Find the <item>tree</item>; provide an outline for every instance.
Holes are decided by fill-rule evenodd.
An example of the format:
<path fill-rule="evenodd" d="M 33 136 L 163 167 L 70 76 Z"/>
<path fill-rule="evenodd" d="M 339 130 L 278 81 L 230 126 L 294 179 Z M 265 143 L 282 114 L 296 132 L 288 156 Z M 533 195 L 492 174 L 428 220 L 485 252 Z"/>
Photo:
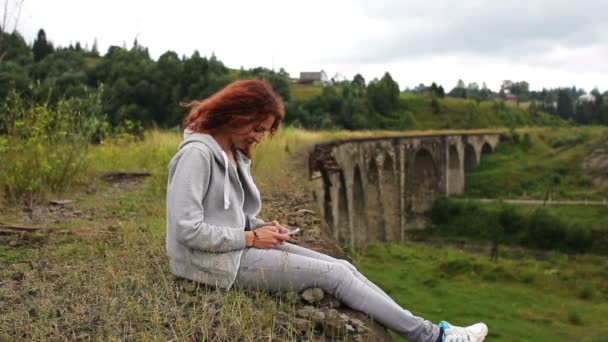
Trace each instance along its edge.
<path fill-rule="evenodd" d="M 8 62 L 13 62 L 18 64 L 22 66 L 28 66 L 32 63 L 33 59 L 32 52 L 30 48 L 24 39 L 17 31 L 12 33 L 8 33 L 3 36 L 3 45 L 4 49 L 2 52 L 3 57 L 3 61 Z"/>
<path fill-rule="evenodd" d="M 606 109 L 604 103 L 604 98 L 597 88 L 594 88 L 591 92 L 591 93 L 595 98 L 595 119 L 597 123 L 601 125 L 605 125 L 608 124 L 608 122 L 606 116 Z"/>
<path fill-rule="evenodd" d="M 398 84 L 394 81 L 387 71 L 380 80 L 375 80 L 370 83 L 367 88 L 367 99 L 371 110 L 376 113 L 383 115 L 389 114 L 397 109 L 399 104 L 399 93 L 400 93 Z"/>
<path fill-rule="evenodd" d="M 481 100 L 488 100 L 490 97 L 492 93 L 492 92 L 487 86 L 486 82 L 484 82 L 483 81 L 481 90 L 479 91 L 479 95 Z"/>
<path fill-rule="evenodd" d="M 431 109 L 434 114 L 438 114 L 439 113 L 441 109 L 440 110 L 440 105 L 437 99 L 436 98 L 432 98 L 431 103 Z"/>
<path fill-rule="evenodd" d="M 5 0 L 2 14 L 0 16 L 2 18 L 0 24 L 0 62 L 3 61 L 7 54 L 5 47 L 5 35 L 7 35 L 9 23 L 8 21 L 11 17 L 14 18 L 13 33 L 16 33 L 16 28 L 18 24 L 21 12 L 22 7 L 24 0 L 18 1 L 20 2 L 15 1 L 13 5 L 9 7 L 9 0 Z M 18 14 L 14 15 L 15 11 Z"/>
<path fill-rule="evenodd" d="M 444 88 L 440 85 L 437 90 L 437 96 L 440 98 L 444 98 L 445 96 L 445 92 Z"/>
<path fill-rule="evenodd" d="M 443 98 L 446 95 L 442 86 L 436 86 L 438 85 L 434 82 L 433 82 L 430 87 L 430 91 L 433 97 Z"/>
<path fill-rule="evenodd" d="M 557 113 L 561 118 L 566 120 L 573 118 L 574 111 L 572 98 L 570 96 L 567 89 L 561 89 L 558 91 L 557 108 Z"/>
<path fill-rule="evenodd" d="M 98 45 L 97 38 L 95 38 L 90 52 L 90 55 L 94 57 L 99 57 Z"/>
<path fill-rule="evenodd" d="M 41 61 L 45 57 L 54 51 L 54 49 L 51 43 L 47 41 L 45 30 L 41 29 L 38 32 L 37 37 L 34 42 L 32 48 L 34 56 L 34 61 L 37 62 Z"/>
<path fill-rule="evenodd" d="M 360 74 L 356 74 L 353 79 L 351 83 L 353 85 L 359 87 L 365 87 L 366 85 L 364 77 Z"/>
<path fill-rule="evenodd" d="M 463 80 L 459 79 L 456 86 L 449 92 L 449 96 L 454 97 L 461 98 L 465 98 L 467 97 L 465 84 Z"/>

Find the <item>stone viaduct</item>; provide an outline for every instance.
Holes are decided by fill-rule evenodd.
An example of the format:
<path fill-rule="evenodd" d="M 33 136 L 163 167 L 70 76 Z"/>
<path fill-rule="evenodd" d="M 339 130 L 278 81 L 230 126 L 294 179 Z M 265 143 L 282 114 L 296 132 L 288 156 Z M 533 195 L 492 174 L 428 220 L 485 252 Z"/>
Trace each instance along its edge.
<path fill-rule="evenodd" d="M 442 195 L 462 194 L 465 186 L 465 172 L 477 168 L 483 155 L 492 152 L 500 141 L 500 133 L 469 133 L 463 134 L 426 135 L 342 140 L 316 145 L 309 157 L 310 178 L 313 183 L 313 192 L 322 216 L 331 228 L 338 242 L 344 247 L 362 247 L 372 241 L 388 241 L 403 242 L 406 238 L 406 230 L 417 225 L 422 213 L 431 208 L 435 200 Z"/>

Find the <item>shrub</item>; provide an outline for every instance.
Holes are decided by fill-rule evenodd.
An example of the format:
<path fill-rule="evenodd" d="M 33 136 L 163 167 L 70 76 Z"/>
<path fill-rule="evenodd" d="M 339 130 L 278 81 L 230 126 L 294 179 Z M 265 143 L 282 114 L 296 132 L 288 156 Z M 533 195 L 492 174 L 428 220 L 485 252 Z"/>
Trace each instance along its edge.
<path fill-rule="evenodd" d="M 587 251 L 591 249 L 594 241 L 590 232 L 580 227 L 571 227 L 568 231 L 566 235 L 565 242 L 567 250 L 575 252 L 583 252 Z"/>
<path fill-rule="evenodd" d="M 529 226 L 528 237 L 526 243 L 531 246 L 545 249 L 558 248 L 562 245 L 565 239 L 567 227 L 556 217 L 552 215 L 544 208 L 538 208 L 533 213 L 530 219 Z"/>
<path fill-rule="evenodd" d="M 529 151 L 532 147 L 533 144 L 529 133 L 525 133 L 521 144 L 523 148 L 525 151 Z"/>
<path fill-rule="evenodd" d="M 456 203 L 450 202 L 446 197 L 442 197 L 437 200 L 433 206 L 430 211 L 430 216 L 434 224 L 441 224 L 448 223 L 451 217 L 459 214 L 459 207 Z"/>
<path fill-rule="evenodd" d="M 44 192 L 62 190 L 85 179 L 88 146 L 94 134 L 99 131 L 103 117 L 101 110 L 101 92 L 87 92 L 85 98 L 73 98 L 60 100 L 54 107 L 44 103 L 36 103 L 25 99 L 15 91 L 11 91 L 0 105 L 0 158 L 3 162 L 0 166 L 0 196 L 12 203 L 21 199 L 30 201 Z"/>

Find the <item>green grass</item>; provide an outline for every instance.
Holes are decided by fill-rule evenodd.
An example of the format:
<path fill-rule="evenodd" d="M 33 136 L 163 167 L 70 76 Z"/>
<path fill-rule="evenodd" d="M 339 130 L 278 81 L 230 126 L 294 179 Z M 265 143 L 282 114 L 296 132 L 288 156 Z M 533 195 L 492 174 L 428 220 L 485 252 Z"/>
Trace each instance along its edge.
<path fill-rule="evenodd" d="M 93 172 L 130 170 L 134 171 L 149 170 L 154 175 L 146 181 L 143 189 L 136 191 L 116 192 L 111 186 L 96 184 L 95 192 L 88 197 L 81 197 L 77 204 L 82 211 L 96 210 L 97 216 L 91 221 L 81 218 L 56 224 L 57 228 L 78 229 L 77 235 L 48 235 L 35 254 L 24 248 L 0 245 L 0 280 L 9 280 L 16 271 L 25 273 L 24 279 L 17 285 L 0 285 L 0 300 L 6 301 L 0 308 L 0 340 L 46 340 L 50 337 L 59 340 L 75 339 L 124 340 L 221 340 L 232 339 L 251 341 L 258 338 L 269 339 L 279 336 L 289 339 L 296 339 L 295 330 L 279 326 L 274 320 L 278 312 L 291 312 L 290 321 L 293 327 L 295 296 L 272 296 L 264 292 L 248 292 L 235 288 L 227 292 L 175 279 L 168 270 L 165 252 L 165 199 L 166 169 L 180 139 L 176 133 L 150 132 L 145 141 L 98 146 L 92 150 Z M 44 266 L 30 266 L 25 262 L 32 258 L 36 263 L 45 262 Z"/>
<path fill-rule="evenodd" d="M 608 331 L 601 318 L 608 314 L 608 285 L 605 281 L 608 271 L 605 259 L 587 256 L 574 259 L 561 258 L 558 253 L 554 259 L 541 261 L 528 258 L 512 260 L 502 260 L 496 264 L 489 262 L 487 258 L 451 248 L 442 248 L 420 245 L 375 245 L 356 251 L 353 257 L 360 270 L 372 281 L 378 284 L 400 304 L 415 314 L 435 322 L 447 320 L 456 325 L 466 325 L 483 320 L 490 328 L 489 341 L 596 341 L 605 336 Z M 403 340 L 394 334 L 396 340 Z"/>
<path fill-rule="evenodd" d="M 0 266 L 4 263 L 9 264 L 15 263 L 27 260 L 31 257 L 32 254 L 31 249 L 21 247 L 5 246 L 0 245 Z"/>
<path fill-rule="evenodd" d="M 415 118 L 417 129 L 467 129 L 497 127 L 546 126 L 562 126 L 566 123 L 557 117 L 543 112 L 531 113 L 523 106 L 517 107 L 501 101 L 485 101 L 477 102 L 473 100 L 446 97 L 438 100 L 440 109 L 438 113 L 433 113 L 431 105 L 431 98 L 427 95 L 417 95 L 406 93 L 401 93 L 401 106 L 412 112 Z"/>
<path fill-rule="evenodd" d="M 0 340 L 45 340 L 51 337 L 60 340 L 74 339 L 129 340 L 198 340 L 227 339 L 242 340 L 297 339 L 293 327 L 281 328 L 274 322 L 279 312 L 286 312 L 293 320 L 295 295 L 272 296 L 264 292 L 248 292 L 235 288 L 227 292 L 174 279 L 168 270 L 164 244 L 165 228 L 165 192 L 168 164 L 181 140 L 181 132 L 149 131 L 143 141 L 112 141 L 91 148 L 88 163 L 92 194 L 79 198 L 78 207 L 82 211 L 96 210 L 95 220 L 80 217 L 58 224 L 57 228 L 76 229 L 82 233 L 71 235 L 50 235 L 36 248 L 0 245 L 0 279 L 5 282 L 16 272 L 25 272 L 25 279 L 16 286 L 0 285 L 0 336 Z M 588 256 L 569 257 L 559 253 L 549 253 L 545 261 L 537 261 L 520 252 L 517 260 L 501 260 L 498 266 L 487 262 L 485 258 L 455 250 L 421 246 L 380 246 L 361 251 L 354 259 L 365 275 L 377 282 L 408 309 L 436 322 L 443 318 L 460 325 L 484 319 L 492 330 L 491 341 L 526 341 L 595 340 L 608 332 L 596 322 L 608 312 L 606 306 L 608 269 L 605 259 Z M 301 165 L 293 164 L 294 158 L 305 162 L 305 156 L 297 156 L 315 143 L 335 139 L 400 134 L 404 132 L 316 132 L 283 128 L 272 140 L 262 143 L 255 151 L 253 168 L 256 181 L 263 194 L 273 191 L 284 191 L 294 182 L 306 182 Z M 153 174 L 139 191 L 116 192 L 109 186 L 93 181 L 98 173 L 109 171 L 149 171 Z M 47 266 L 37 267 L 44 260 Z"/>
<path fill-rule="evenodd" d="M 545 250 L 555 250 L 570 253 L 590 253 L 608 256 L 608 225 L 605 220 L 608 215 L 608 207 L 574 206 L 550 206 L 515 204 L 497 202 L 485 203 L 480 201 L 442 198 L 436 202 L 429 212 L 432 224 L 428 229 L 413 231 L 411 237 L 417 239 L 442 239 L 462 241 L 480 241 L 511 245 L 516 245 Z"/>
<path fill-rule="evenodd" d="M 291 84 L 291 95 L 294 100 L 309 100 L 314 97 L 321 94 L 322 90 L 322 86 L 294 84 Z"/>
<path fill-rule="evenodd" d="M 553 199 L 598 200 L 608 199 L 608 186 L 594 186 L 589 176 L 583 171 L 582 164 L 584 159 L 593 149 L 608 145 L 608 129 L 604 127 L 566 127 L 562 128 L 517 130 L 519 142 L 502 142 L 494 153 L 484 156 L 479 167 L 472 172 L 466 172 L 466 197 L 509 198 L 523 198 L 544 199 L 548 192 Z M 529 135 L 531 144 L 526 148 L 521 142 L 525 134 Z"/>
<path fill-rule="evenodd" d="M 275 338 L 294 340 L 297 336 L 294 326 L 296 294 L 271 295 L 263 291 L 244 291 L 235 287 L 228 292 L 175 279 L 168 270 L 165 247 L 166 205 L 165 198 L 168 165 L 181 139 L 181 132 L 149 131 L 143 141 L 110 141 L 90 149 L 89 194 L 77 193 L 78 188 L 67 189 L 62 198 L 77 198 L 78 209 L 86 213 L 95 211 L 94 219 L 90 220 L 83 216 L 52 224 L 54 228 L 74 230 L 74 235 L 46 235 L 34 251 L 33 246 L 11 247 L 0 240 L 0 282 L 10 282 L 0 286 L 0 340 L 46 340 L 50 337 L 59 340 L 77 339 L 122 340 L 271 340 Z M 339 132 L 309 132 L 301 130 L 281 130 L 272 143 L 266 142 L 259 147 L 254 156 L 255 174 L 261 181 L 259 185 L 263 193 L 273 190 L 271 184 L 283 191 L 290 182 L 307 180 L 294 177 L 289 158 L 315 142 L 347 134 Z M 110 171 L 148 171 L 152 173 L 141 189 L 128 188 L 121 190 L 94 180 L 99 173 Z M 280 311 L 287 314 L 287 326 L 277 325 L 276 318 Z M 13 284 L 11 278 L 18 272 L 24 273 L 23 281 Z"/>

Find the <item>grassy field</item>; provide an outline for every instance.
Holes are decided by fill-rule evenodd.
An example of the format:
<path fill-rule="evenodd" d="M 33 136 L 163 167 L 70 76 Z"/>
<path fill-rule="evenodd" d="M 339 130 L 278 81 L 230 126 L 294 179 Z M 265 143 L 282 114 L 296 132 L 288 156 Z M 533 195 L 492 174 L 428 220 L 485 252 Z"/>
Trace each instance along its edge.
<path fill-rule="evenodd" d="M 437 99 L 440 109 L 438 113 L 434 113 L 431 106 L 431 98 L 426 95 L 416 95 L 408 93 L 401 93 L 401 106 L 411 112 L 415 117 L 417 129 L 446 129 L 461 128 L 470 129 L 488 127 L 510 127 L 533 126 L 561 126 L 565 123 L 560 119 L 552 115 L 543 112 L 533 113 L 528 112 L 524 106 L 518 106 L 502 101 L 484 101 L 478 102 L 474 100 L 447 97 L 445 98 Z"/>
<path fill-rule="evenodd" d="M 603 318 L 608 314 L 608 268 L 605 258 L 586 256 L 571 258 L 557 253 L 549 255 L 541 261 L 520 255 L 517 259 L 501 259 L 499 263 L 492 263 L 485 257 L 448 247 L 437 247 L 422 245 L 389 245 L 373 245 L 356 253 L 353 260 L 369 279 L 378 284 L 400 304 L 414 313 L 435 322 L 445 320 L 462 325 L 483 321 L 490 327 L 489 341 L 536 341 L 607 341 L 608 328 Z M 403 340 L 394 334 L 395 340 Z"/>
<path fill-rule="evenodd" d="M 275 318 L 279 312 L 287 312 L 293 327 L 295 295 L 291 294 L 276 297 L 262 292 L 247 292 L 237 289 L 226 292 L 174 279 L 168 271 L 164 245 L 165 225 L 165 194 L 168 163 L 181 139 L 180 133 L 147 132 L 145 141 L 110 142 L 93 148 L 90 155 L 90 183 L 63 193 L 51 194 L 49 198 L 66 198 L 74 200 L 81 215 L 64 220 L 52 216 L 39 218 L 41 223 L 59 229 L 73 230 L 76 234 L 42 236 L 0 237 L 0 340 L 75 340 L 79 339 L 110 340 L 203 340 L 234 339 L 248 341 L 282 336 L 288 339 L 296 338 L 295 329 L 277 325 Z M 109 171 L 150 171 L 153 175 L 141 186 L 130 183 L 106 184 L 96 179 L 97 173 Z M 0 215 L 0 222 L 10 223 L 21 221 L 21 207 L 4 208 Z M 255 172 L 262 179 L 270 177 L 259 173 L 265 169 Z M 284 142 L 283 135 L 279 135 L 276 142 Z"/>
<path fill-rule="evenodd" d="M 605 219 L 608 218 L 608 206 L 591 205 L 587 206 L 583 205 L 523 205 L 513 204 L 491 203 L 481 203 L 466 199 L 462 199 L 463 202 L 474 203 L 484 210 L 494 212 L 500 211 L 505 205 L 514 208 L 519 213 L 524 216 L 528 216 L 538 209 L 541 208 L 545 210 L 551 215 L 556 217 L 567 224 L 583 228 L 587 230 L 604 230 L 608 232 L 608 221 Z M 458 198 L 453 200 L 460 201 Z"/>
<path fill-rule="evenodd" d="M 529 111 L 529 103 L 515 103 L 501 100 L 483 101 L 448 97 L 436 99 L 437 103 L 436 108 L 432 104 L 433 99 L 428 94 L 420 95 L 409 93 L 400 93 L 400 111 L 411 113 L 415 122 L 415 129 L 421 130 L 436 129 L 446 130 L 453 129 L 472 129 L 502 127 L 543 126 L 566 126 L 566 122 L 553 115 L 538 111 Z M 321 94 L 323 87 L 319 86 L 291 84 L 292 99 L 305 101 Z"/>
<path fill-rule="evenodd" d="M 165 195 L 168 164 L 182 138 L 179 132 L 149 131 L 143 141 L 130 140 L 110 141 L 89 150 L 89 182 L 78 184 L 62 192 L 46 193 L 26 212 L 20 204 L 0 209 L 0 223 L 44 226 L 73 232 L 73 234 L 8 236 L 0 235 L 0 341 L 23 340 L 236 340 L 250 341 L 278 339 L 294 340 L 297 336 L 294 322 L 297 297 L 294 293 L 272 296 L 264 292 L 246 291 L 236 288 L 226 292 L 177 280 L 169 273 L 165 253 Z M 258 147 L 254 156 L 254 176 L 263 194 L 290 192 L 294 182 L 306 182 L 305 168 L 293 168 L 290 158 L 315 142 L 349 135 L 344 132 L 312 132 L 284 129 L 271 140 Z M 132 181 L 108 183 L 99 180 L 99 174 L 111 171 L 148 171 L 153 174 L 142 185 Z M 59 209 L 47 204 L 44 199 L 72 199 L 75 203 Z M 267 203 L 261 217 L 276 218 L 284 222 L 286 218 L 265 216 L 273 210 Z M 379 133 L 364 132 L 354 135 L 369 136 Z M 278 315 L 288 324 L 277 324 Z"/>
<path fill-rule="evenodd" d="M 295 84 L 291 84 L 291 95 L 294 100 L 308 100 L 315 96 L 319 95 L 322 91 L 322 87 L 313 85 Z"/>
<path fill-rule="evenodd" d="M 517 142 L 501 143 L 493 153 L 483 157 L 479 168 L 466 174 L 466 197 L 511 198 L 523 198 L 544 199 L 548 194 L 554 199 L 599 200 L 608 199 L 608 186 L 594 186 L 589 176 L 583 170 L 582 164 L 586 156 L 595 149 L 608 146 L 608 129 L 604 127 L 562 127 L 564 128 L 541 129 L 537 128 L 517 130 Z M 525 135 L 529 136 L 529 143 L 525 142 Z"/>
<path fill-rule="evenodd" d="M 226 292 L 174 279 L 168 271 L 164 248 L 165 220 L 165 192 L 168 163 L 181 139 L 181 132 L 149 131 L 143 141 L 111 141 L 91 148 L 87 163 L 89 181 L 59 193 L 46 194 L 48 199 L 74 199 L 76 207 L 66 219 L 44 210 L 38 223 L 61 229 L 73 230 L 75 234 L 0 237 L 0 340 L 200 340 L 223 339 L 244 340 L 295 339 L 294 319 L 295 293 L 273 296 L 260 292 L 247 292 L 236 288 Z M 459 325 L 483 319 L 491 326 L 491 340 L 516 341 L 605 341 L 606 331 L 600 322 L 607 312 L 606 259 L 589 256 L 569 257 L 559 253 L 549 253 L 545 260 L 535 260 L 524 249 L 516 253 L 518 259 L 508 259 L 508 252 L 497 265 L 487 262 L 485 257 L 453 249 L 418 246 L 378 246 L 355 252 L 356 264 L 407 308 L 435 322 L 443 318 Z M 275 137 L 259 146 L 254 155 L 254 176 L 263 194 L 289 191 L 294 184 L 307 181 L 306 169 L 293 163 L 314 143 L 335 139 L 386 135 L 388 132 L 314 132 L 285 128 Z M 99 180 L 98 174 L 109 171 L 149 171 L 153 175 L 141 185 L 128 182 L 107 184 Z M 20 223 L 25 215 L 21 205 L 0 209 L 0 223 Z M 276 318 L 286 312 L 289 322 L 287 326 L 277 324 Z M 47 207 L 42 203 L 33 209 L 35 213 Z M 267 205 L 261 216 L 269 213 Z"/>

